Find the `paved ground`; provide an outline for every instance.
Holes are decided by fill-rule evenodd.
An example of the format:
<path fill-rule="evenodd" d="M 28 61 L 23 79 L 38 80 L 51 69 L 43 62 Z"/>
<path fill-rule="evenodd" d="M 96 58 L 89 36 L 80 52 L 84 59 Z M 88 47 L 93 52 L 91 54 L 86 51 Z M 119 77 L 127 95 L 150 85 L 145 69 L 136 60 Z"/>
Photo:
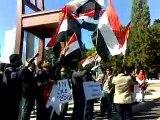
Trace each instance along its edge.
<path fill-rule="evenodd" d="M 158 83 L 151 83 L 148 87 L 146 93 L 145 99 L 146 101 L 145 103 L 141 103 L 133 106 L 134 118 L 134 120 L 157 120 L 159 117 L 159 120 L 160 120 L 160 98 L 159 100 L 160 96 L 160 83 L 156 84 Z M 95 103 L 94 108 L 94 114 L 96 117 L 99 113 L 99 108 L 100 110 L 99 103 Z M 72 112 L 73 107 L 73 103 L 70 103 L 69 108 L 69 109 L 68 113 L 71 114 Z M 106 115 L 105 117 L 101 118 L 94 117 L 94 119 L 92 120 L 108 120 Z M 112 119 L 113 120 L 119 120 L 116 114 L 114 113 L 113 112 L 114 116 Z M 36 120 L 35 117 L 36 116 L 32 116 L 31 120 Z M 66 116 L 66 120 L 70 120 L 70 116 Z"/>
<path fill-rule="evenodd" d="M 149 110 L 144 112 L 140 112 L 139 114 L 134 115 L 134 116 L 133 120 L 158 120 L 156 119 L 160 118 L 160 100 L 154 102 L 154 106 Z"/>

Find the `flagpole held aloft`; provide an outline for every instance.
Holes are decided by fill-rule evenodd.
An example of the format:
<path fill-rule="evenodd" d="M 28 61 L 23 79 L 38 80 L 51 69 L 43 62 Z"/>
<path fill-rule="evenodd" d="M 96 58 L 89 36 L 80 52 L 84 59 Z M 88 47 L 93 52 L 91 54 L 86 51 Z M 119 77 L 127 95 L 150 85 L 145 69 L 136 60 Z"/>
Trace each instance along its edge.
<path fill-rule="evenodd" d="M 97 31 L 96 35 L 97 33 L 96 38 L 96 47 L 97 47 L 98 35 L 98 27 L 96 33 Z"/>

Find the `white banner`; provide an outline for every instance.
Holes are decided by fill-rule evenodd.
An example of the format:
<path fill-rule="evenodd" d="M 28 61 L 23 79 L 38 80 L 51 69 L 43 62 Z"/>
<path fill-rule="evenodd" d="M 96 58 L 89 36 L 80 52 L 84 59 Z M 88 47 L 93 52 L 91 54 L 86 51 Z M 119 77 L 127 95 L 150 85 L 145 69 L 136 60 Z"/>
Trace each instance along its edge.
<path fill-rule="evenodd" d="M 63 80 L 60 80 L 57 85 L 58 85 L 57 99 L 59 100 L 59 103 L 65 103 L 71 101 L 73 98 L 71 90 L 69 86 L 69 83 L 67 79 Z"/>
<path fill-rule="evenodd" d="M 49 98 L 47 102 L 46 107 L 49 108 L 50 106 L 54 109 L 52 109 L 52 114 L 54 111 L 59 115 L 61 111 L 63 111 L 64 106 L 63 104 L 68 102 L 72 100 L 73 98 L 71 90 L 69 86 L 69 84 L 68 79 L 63 79 L 65 80 L 59 80 L 56 85 L 53 85 Z"/>
<path fill-rule="evenodd" d="M 89 100 L 102 97 L 102 93 L 101 86 L 100 82 L 96 81 L 97 82 L 93 81 L 88 81 L 90 82 L 83 82 L 84 91 L 86 100 Z"/>

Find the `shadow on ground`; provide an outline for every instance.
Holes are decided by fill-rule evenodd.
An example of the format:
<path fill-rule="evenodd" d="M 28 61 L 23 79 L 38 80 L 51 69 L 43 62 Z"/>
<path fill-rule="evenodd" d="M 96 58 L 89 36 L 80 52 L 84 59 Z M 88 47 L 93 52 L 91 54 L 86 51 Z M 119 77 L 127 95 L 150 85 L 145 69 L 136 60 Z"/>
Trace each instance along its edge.
<path fill-rule="evenodd" d="M 155 100 L 154 105 L 150 110 L 143 112 L 138 113 L 140 114 L 135 114 L 133 118 L 133 120 L 155 120 L 159 118 L 160 116 L 160 101 L 156 101 Z"/>

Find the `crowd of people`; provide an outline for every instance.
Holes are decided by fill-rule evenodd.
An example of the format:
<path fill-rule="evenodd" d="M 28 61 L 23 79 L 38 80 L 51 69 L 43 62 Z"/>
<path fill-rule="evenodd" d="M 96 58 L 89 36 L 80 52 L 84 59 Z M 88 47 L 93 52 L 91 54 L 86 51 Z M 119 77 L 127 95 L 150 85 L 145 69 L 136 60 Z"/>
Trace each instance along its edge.
<path fill-rule="evenodd" d="M 93 114 L 95 99 L 86 101 L 83 86 L 83 82 L 92 81 L 96 80 L 101 82 L 102 88 L 102 98 L 100 98 L 100 113 L 98 116 L 104 117 L 107 111 L 108 119 L 113 117 L 112 111 L 116 111 L 120 119 L 123 120 L 132 119 L 132 104 L 134 101 L 133 99 L 134 85 L 139 83 L 140 91 L 143 97 L 139 100 L 142 102 L 144 101 L 144 95 L 147 85 L 145 81 L 146 77 L 142 70 L 140 70 L 140 73 L 136 75 L 129 70 L 122 67 L 117 67 L 113 72 L 112 68 L 107 68 L 103 69 L 102 76 L 96 79 L 91 69 L 95 66 L 92 64 L 87 64 L 81 71 L 78 67 L 78 62 L 73 62 L 68 66 L 63 66 L 63 57 L 57 60 L 53 66 L 49 62 L 39 61 L 36 65 L 33 60 L 29 59 L 26 62 L 23 66 L 20 56 L 16 54 L 11 54 L 9 60 L 10 58 L 10 64 L 1 64 L 0 79 L 0 120 L 10 120 L 11 117 L 14 120 L 30 120 L 31 113 L 35 104 L 36 104 L 37 114 L 37 120 L 64 120 L 67 114 L 68 106 L 66 102 L 59 116 L 55 111 L 51 117 L 52 107 L 46 108 L 46 104 L 49 96 L 49 92 L 54 84 L 56 84 L 58 80 L 67 79 L 69 83 L 72 90 L 74 106 L 71 119 L 74 120 L 93 120 Z"/>

